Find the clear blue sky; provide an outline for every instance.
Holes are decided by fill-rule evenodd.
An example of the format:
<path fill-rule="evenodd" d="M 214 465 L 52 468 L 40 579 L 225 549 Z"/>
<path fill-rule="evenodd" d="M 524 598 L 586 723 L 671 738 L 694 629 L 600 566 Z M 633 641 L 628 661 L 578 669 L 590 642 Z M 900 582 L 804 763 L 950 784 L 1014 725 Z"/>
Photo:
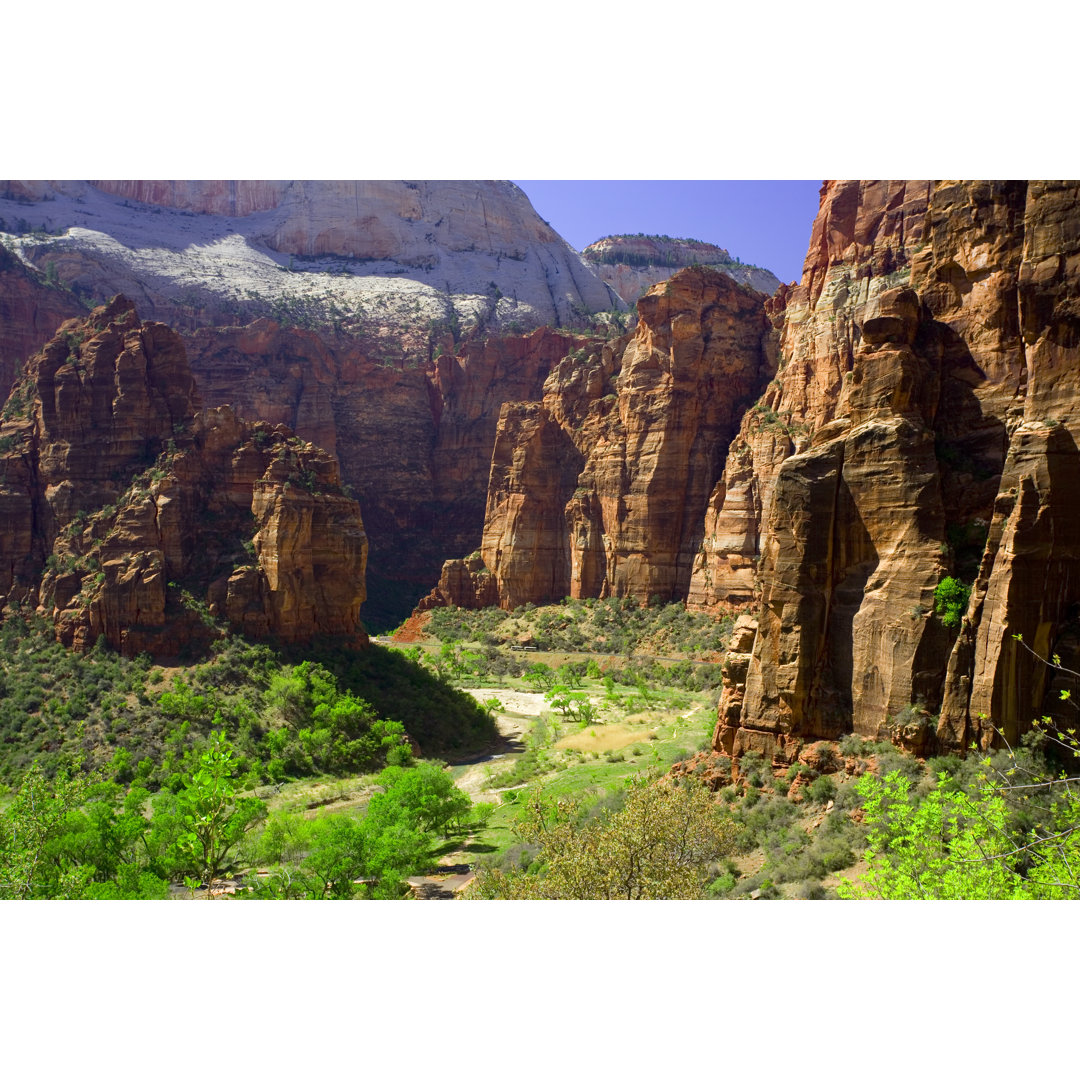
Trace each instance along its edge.
<path fill-rule="evenodd" d="M 641 181 L 637 180 L 587 181 L 514 181 L 525 191 L 537 212 L 569 243 L 579 250 L 604 236 L 617 233 L 666 234 L 673 237 L 695 239 L 720 245 L 743 261 L 765 267 L 785 282 L 800 280 L 822 181 Z"/>

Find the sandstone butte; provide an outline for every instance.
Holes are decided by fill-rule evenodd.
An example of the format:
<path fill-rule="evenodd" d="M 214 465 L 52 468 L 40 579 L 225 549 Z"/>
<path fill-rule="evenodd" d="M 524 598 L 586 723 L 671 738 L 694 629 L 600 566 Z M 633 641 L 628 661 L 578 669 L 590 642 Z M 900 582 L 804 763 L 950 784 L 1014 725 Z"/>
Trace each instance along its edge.
<path fill-rule="evenodd" d="M 868 737 L 890 737 L 920 754 L 1016 740 L 1058 697 L 1050 669 L 1015 640 L 1017 634 L 1043 658 L 1058 654 L 1069 668 L 1080 658 L 1080 527 L 1076 499 L 1080 477 L 1080 184 L 1044 182 L 893 182 L 828 182 L 823 188 L 801 283 L 769 301 L 775 318 L 783 308 L 779 371 L 760 401 L 746 414 L 709 503 L 703 547 L 694 568 L 688 602 L 705 610 L 743 599 L 746 605 L 731 644 L 713 748 L 735 757 L 754 748 L 779 763 L 793 761 L 807 743 L 852 731 Z M 935 587 L 947 575 L 973 584 L 960 628 L 950 631 L 933 612 Z"/>
<path fill-rule="evenodd" d="M 7 605 L 36 608 L 53 619 L 58 639 L 82 651 L 102 637 L 124 654 L 174 655 L 189 644 L 211 638 L 216 621 L 249 635 L 298 642 L 324 633 L 362 644 L 367 640 L 360 623 L 367 543 L 357 503 L 342 492 L 336 459 L 277 424 L 241 421 L 229 407 L 201 409 L 181 338 L 164 324 L 140 322 L 132 303 L 119 296 L 84 320 L 70 320 L 30 363 L 4 406 L 0 443 L 0 596 Z"/>
<path fill-rule="evenodd" d="M 705 506 L 719 476 L 725 451 L 745 411 L 774 372 L 775 332 L 763 308 L 764 297 L 713 270 L 692 267 L 651 289 L 639 302 L 637 331 L 612 343 L 583 345 L 561 360 L 545 381 L 541 400 L 507 402 L 501 410 L 492 454 L 482 541 L 474 557 L 446 562 L 438 585 L 420 608 L 448 603 L 474 608 L 496 602 L 506 608 L 573 597 L 631 596 L 645 602 L 657 596 L 665 601 L 685 598 L 701 540 Z"/>

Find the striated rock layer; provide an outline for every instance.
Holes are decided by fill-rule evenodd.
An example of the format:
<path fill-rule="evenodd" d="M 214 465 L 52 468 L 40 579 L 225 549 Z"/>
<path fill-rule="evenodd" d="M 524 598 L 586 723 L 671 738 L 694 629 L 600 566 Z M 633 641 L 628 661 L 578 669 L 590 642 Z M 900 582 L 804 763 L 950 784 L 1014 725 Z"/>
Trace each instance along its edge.
<path fill-rule="evenodd" d="M 779 372 L 761 400 L 745 417 L 710 505 L 702 551 L 694 568 L 690 603 L 705 608 L 738 598 L 756 603 L 756 615 L 744 630 L 721 701 L 715 748 L 736 756 L 752 748 L 791 762 L 805 741 L 851 732 L 893 739 L 919 752 L 989 744 L 999 731 L 1012 742 L 1046 709 L 1048 668 L 1013 638 L 1018 635 L 1044 659 L 1073 637 L 1080 593 L 1078 511 L 1068 495 L 1077 477 L 1080 252 L 1080 186 L 1072 182 L 891 182 L 826 183 L 800 285 L 773 298 L 773 314 L 783 304 Z M 933 610 L 935 586 L 947 575 L 973 584 L 971 601 L 959 632 L 945 627 Z"/>
<path fill-rule="evenodd" d="M 0 243 L 0 396 L 6 397 L 18 373 L 29 359 L 53 336 L 64 321 L 85 314 L 85 308 L 71 293 L 59 287 L 50 285 L 46 275 L 25 266 Z"/>
<path fill-rule="evenodd" d="M 188 354 L 204 403 L 232 405 L 240 414 L 290 426 L 304 438 L 337 454 L 344 478 L 360 504 L 370 537 L 368 616 L 398 622 L 436 578 L 447 551 L 472 551 L 480 546 L 491 458 L 501 406 L 506 402 L 541 398 L 545 379 L 560 360 L 588 339 L 543 327 L 528 335 L 494 336 L 454 347 L 450 340 L 432 363 L 408 367 L 379 363 L 349 342 L 328 340 L 313 332 L 261 319 L 247 326 L 203 329 L 187 338 Z"/>
<path fill-rule="evenodd" d="M 624 301 L 632 304 L 655 284 L 667 279 L 675 270 L 690 266 L 707 266 L 720 271 L 738 282 L 768 295 L 773 294 L 782 283 L 769 270 L 735 261 L 726 249 L 702 241 L 656 236 L 608 236 L 587 246 L 582 253 L 587 263 L 593 267 L 600 278 L 612 287 Z"/>
<path fill-rule="evenodd" d="M 228 407 L 200 410 L 181 338 L 162 324 L 140 322 L 131 303 L 119 297 L 83 321 L 71 320 L 31 363 L 7 402 L 0 432 L 0 594 L 7 603 L 35 605 L 54 619 L 59 640 L 84 650 L 102 635 L 121 652 L 172 655 L 193 642 L 209 640 L 222 624 L 252 636 L 294 641 L 325 633 L 365 641 L 358 615 L 364 596 L 366 539 L 357 504 L 341 492 L 336 460 L 279 425 L 244 423 Z"/>
<path fill-rule="evenodd" d="M 704 506 L 722 468 L 725 449 L 745 408 L 771 373 L 770 348 L 771 328 L 762 308 L 763 297 L 710 269 L 684 269 L 639 301 L 637 333 L 610 344 L 582 347 L 563 359 L 546 381 L 542 400 L 507 403 L 502 409 L 492 455 L 484 530 L 479 554 L 488 579 L 475 568 L 448 563 L 439 586 L 426 602 L 479 606 L 496 594 L 505 608 L 572 597 L 632 596 L 642 601 L 683 599 L 688 588 L 694 555 L 700 545 Z M 470 593 L 471 582 L 480 582 L 483 592 Z"/>
<path fill-rule="evenodd" d="M 0 231 L 14 251 L 43 271 L 51 263 L 62 282 L 95 301 L 121 290 L 135 299 L 143 313 L 183 329 L 251 322 L 257 316 L 287 317 L 298 324 L 342 332 L 389 357 L 427 358 L 437 327 L 471 330 L 584 324 L 588 314 L 623 308 L 620 298 L 536 212 L 521 189 L 509 181 L 372 181 L 234 180 L 16 181 L 0 181 Z"/>

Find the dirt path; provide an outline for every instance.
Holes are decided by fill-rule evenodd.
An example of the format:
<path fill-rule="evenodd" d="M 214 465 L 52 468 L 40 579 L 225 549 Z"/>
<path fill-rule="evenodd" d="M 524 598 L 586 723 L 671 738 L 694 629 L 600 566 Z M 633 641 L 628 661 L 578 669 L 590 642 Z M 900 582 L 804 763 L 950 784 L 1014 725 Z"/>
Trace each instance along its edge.
<path fill-rule="evenodd" d="M 481 702 L 494 698 L 499 700 L 504 711 L 531 716 L 537 716 L 548 707 L 545 694 L 538 692 L 530 692 L 513 689 L 493 688 L 463 688 L 464 692 L 469 694 Z"/>
<path fill-rule="evenodd" d="M 525 749 L 524 738 L 529 726 L 529 717 L 538 716 L 548 706 L 543 694 L 498 688 L 470 688 L 465 690 L 480 702 L 497 697 L 504 712 L 496 716 L 498 739 L 481 754 L 453 763 L 464 770 L 454 779 L 458 788 L 466 792 L 476 801 L 497 802 L 499 798 L 498 790 L 484 790 L 483 785 L 488 781 L 488 767 L 492 761 L 523 753 Z M 461 862 L 462 852 L 455 852 L 445 856 L 437 872 L 430 875 L 412 877 L 407 880 L 415 900 L 455 900 L 475 876 L 467 863 Z"/>
<path fill-rule="evenodd" d="M 487 766 L 493 761 L 525 752 L 524 738 L 529 726 L 528 718 L 539 715 L 548 706 L 543 694 L 509 689 L 493 688 L 472 688 L 465 691 L 480 701 L 497 698 L 504 712 L 495 718 L 499 734 L 497 742 L 478 756 L 465 759 L 456 763 L 467 767 L 456 779 L 456 785 L 479 801 L 498 801 L 498 792 L 481 790 L 488 777 Z"/>

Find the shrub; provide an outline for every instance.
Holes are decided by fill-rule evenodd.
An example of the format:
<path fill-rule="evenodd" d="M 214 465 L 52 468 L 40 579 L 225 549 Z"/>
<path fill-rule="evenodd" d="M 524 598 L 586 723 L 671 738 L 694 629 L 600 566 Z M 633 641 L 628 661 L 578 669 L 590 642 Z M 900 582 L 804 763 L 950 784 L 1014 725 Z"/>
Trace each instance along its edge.
<path fill-rule="evenodd" d="M 940 618 L 943 626 L 951 629 L 959 626 L 969 601 L 971 588 L 955 578 L 946 576 L 937 586 L 934 593 L 934 610 Z"/>
<path fill-rule="evenodd" d="M 813 801 L 823 804 L 834 798 L 836 791 L 835 782 L 828 776 L 820 776 L 810 783 L 806 789 L 807 797 Z"/>

